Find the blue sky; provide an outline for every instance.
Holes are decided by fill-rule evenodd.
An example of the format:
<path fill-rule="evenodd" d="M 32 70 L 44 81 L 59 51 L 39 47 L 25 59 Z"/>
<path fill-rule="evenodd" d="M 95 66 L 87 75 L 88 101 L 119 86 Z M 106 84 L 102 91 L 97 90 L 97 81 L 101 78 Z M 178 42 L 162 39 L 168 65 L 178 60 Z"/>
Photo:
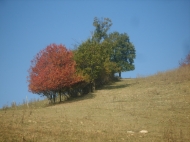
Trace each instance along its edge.
<path fill-rule="evenodd" d="M 28 70 L 30 66 L 30 62 L 39 51 L 51 43 L 64 44 L 67 48 L 72 49 L 76 43 L 80 43 L 90 37 L 94 28 L 92 24 L 94 17 L 107 17 L 111 19 L 113 24 L 109 32 L 117 31 L 121 33 L 126 32 L 129 36 L 136 49 L 135 70 L 133 71 L 122 73 L 122 78 L 135 77 L 138 75 L 145 76 L 154 74 L 160 71 L 165 71 L 177 68 L 180 59 L 185 57 L 190 50 L 190 0 L 184 0 L 121 0 L 95 0 L 43 0 L 39 1 L 35 0 L 30 0 L 26 1 L 22 0 L 0 0 L 0 108 L 4 105 L 9 104 L 14 101 L 21 104 L 26 97 L 29 99 L 38 97 L 39 96 L 28 92 L 28 86 L 27 82 Z"/>

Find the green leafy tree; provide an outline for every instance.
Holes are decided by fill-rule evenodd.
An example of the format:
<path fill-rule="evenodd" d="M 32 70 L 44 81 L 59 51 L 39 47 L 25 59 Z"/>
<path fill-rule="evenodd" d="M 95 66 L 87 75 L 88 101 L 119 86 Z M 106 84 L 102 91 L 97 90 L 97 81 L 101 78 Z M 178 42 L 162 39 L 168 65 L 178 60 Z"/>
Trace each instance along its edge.
<path fill-rule="evenodd" d="M 113 77 L 115 72 L 119 72 L 121 78 L 121 72 L 125 71 L 134 70 L 134 67 L 135 49 L 133 45 L 129 40 L 129 38 L 127 34 L 126 33 L 122 34 L 117 33 L 119 32 L 113 32 L 115 33 L 108 34 L 108 30 L 109 30 L 112 24 L 111 20 L 108 18 L 104 18 L 103 20 L 99 20 L 96 16 L 94 19 L 93 25 L 95 26 L 95 29 L 93 33 L 92 38 L 87 40 L 78 46 L 78 48 L 74 51 L 74 55 L 77 66 L 77 70 L 79 74 L 82 74 L 85 79 L 87 83 L 91 84 L 91 92 L 95 86 L 95 83 L 102 84 Z"/>
<path fill-rule="evenodd" d="M 88 39 L 87 41 L 82 43 L 78 48 L 78 49 L 74 51 L 74 56 L 77 66 L 77 70 L 80 75 L 81 73 L 84 79 L 85 77 L 86 82 L 91 84 L 91 90 L 92 92 L 95 88 L 95 84 L 99 84 L 99 85 L 103 84 L 113 77 L 115 70 L 119 70 L 117 69 L 117 65 L 116 63 L 111 61 L 110 59 L 111 51 L 111 45 L 109 42 L 105 41 L 104 41 L 100 43 Z"/>
<path fill-rule="evenodd" d="M 108 35 L 107 34 L 108 31 L 112 25 L 112 22 L 109 18 L 99 19 L 96 17 L 94 19 L 93 25 L 95 28 L 92 38 L 92 40 L 97 42 L 99 43 L 104 39 L 106 39 Z"/>
<path fill-rule="evenodd" d="M 115 67 L 115 72 L 119 72 L 119 76 L 121 77 L 121 72 L 123 72 L 133 70 L 135 69 L 134 62 L 134 60 L 136 56 L 134 45 L 130 42 L 129 37 L 126 33 L 121 34 L 117 32 L 114 32 L 110 34 L 107 33 L 111 26 L 112 26 L 112 22 L 109 18 L 99 19 L 96 16 L 94 19 L 93 25 L 95 28 L 94 33 L 91 40 L 100 43 L 101 43 L 106 40 L 107 41 L 111 44 L 111 46 L 106 48 L 109 48 L 110 52 L 109 51 L 110 57 L 110 61 L 116 63 L 117 65 L 117 67 Z"/>
<path fill-rule="evenodd" d="M 116 63 L 118 68 L 117 68 L 116 72 L 119 72 L 119 76 L 121 77 L 121 72 L 123 72 L 133 70 L 135 69 L 134 62 L 135 56 L 136 58 L 136 53 L 134 45 L 130 42 L 129 37 L 126 33 L 121 34 L 117 32 L 112 32 L 114 33 L 109 34 L 107 39 L 106 40 L 110 43 L 112 47 L 111 48 L 112 52 L 111 53 L 111 61 Z"/>
<path fill-rule="evenodd" d="M 102 72 L 103 68 L 103 64 L 106 57 L 105 58 L 106 53 L 102 50 L 103 48 L 100 44 L 89 39 L 87 41 L 82 43 L 74 53 L 75 60 L 77 64 L 77 68 L 78 72 L 82 73 L 87 82 L 91 84 L 92 85 L 91 90 L 92 92 L 95 88 L 95 80 L 99 77 L 101 72 Z"/>

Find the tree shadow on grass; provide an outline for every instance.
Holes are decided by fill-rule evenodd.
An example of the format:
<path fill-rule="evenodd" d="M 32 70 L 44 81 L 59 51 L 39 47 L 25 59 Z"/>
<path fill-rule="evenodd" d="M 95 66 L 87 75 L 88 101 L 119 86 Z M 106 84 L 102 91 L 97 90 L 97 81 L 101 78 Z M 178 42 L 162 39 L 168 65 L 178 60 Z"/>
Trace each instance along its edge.
<path fill-rule="evenodd" d="M 103 89 L 109 90 L 114 89 L 119 89 L 131 86 L 133 84 L 123 84 L 121 85 L 107 85 L 102 88 Z"/>
<path fill-rule="evenodd" d="M 131 83 L 119 84 L 115 84 L 115 82 L 120 82 L 123 80 L 119 80 L 117 81 L 116 81 L 110 84 L 106 85 L 101 88 L 101 90 L 105 90 L 104 89 L 106 90 L 119 89 L 125 88 L 133 85 L 137 83 Z"/>
<path fill-rule="evenodd" d="M 96 94 L 95 96 L 95 91 L 94 93 L 90 93 L 82 95 L 83 96 L 68 98 L 70 99 L 66 100 L 60 102 L 58 101 L 52 104 L 47 105 L 50 106 L 52 106 L 62 104 L 73 103 L 86 100 L 95 98 Z"/>
<path fill-rule="evenodd" d="M 95 98 L 96 94 L 95 96 L 95 92 L 91 93 L 85 94 L 84 95 L 77 97 L 72 98 L 66 101 L 67 102 L 73 102 L 86 100 Z"/>
<path fill-rule="evenodd" d="M 83 95 L 78 97 L 74 97 L 64 101 L 58 102 L 54 103 L 56 104 L 52 104 L 50 105 L 55 105 L 68 103 L 72 103 L 86 100 L 95 98 L 96 96 L 96 91 L 95 92 L 86 94 Z M 121 82 L 121 80 L 118 80 L 114 82 L 107 85 L 105 85 L 95 90 L 108 90 L 116 89 L 120 89 L 131 86 L 132 85 L 136 84 L 137 83 L 126 84 L 128 83 L 122 84 L 115 84 L 115 82 Z"/>

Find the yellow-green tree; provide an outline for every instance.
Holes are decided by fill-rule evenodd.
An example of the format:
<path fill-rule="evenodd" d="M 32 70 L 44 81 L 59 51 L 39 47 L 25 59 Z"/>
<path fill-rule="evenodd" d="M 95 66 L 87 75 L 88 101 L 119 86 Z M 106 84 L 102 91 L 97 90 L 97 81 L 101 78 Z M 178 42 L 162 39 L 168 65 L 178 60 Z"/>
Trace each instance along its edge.
<path fill-rule="evenodd" d="M 77 66 L 77 68 L 78 72 L 82 73 L 86 78 L 86 82 L 90 83 L 91 85 L 91 91 L 93 91 L 95 86 L 96 79 L 100 79 L 102 75 L 103 76 L 109 75 L 114 72 L 112 71 L 114 64 L 114 63 L 112 64 L 110 60 L 110 44 L 106 41 L 100 43 L 93 41 L 90 39 L 88 39 L 88 40 L 82 43 L 74 53 L 75 53 L 74 56 Z"/>

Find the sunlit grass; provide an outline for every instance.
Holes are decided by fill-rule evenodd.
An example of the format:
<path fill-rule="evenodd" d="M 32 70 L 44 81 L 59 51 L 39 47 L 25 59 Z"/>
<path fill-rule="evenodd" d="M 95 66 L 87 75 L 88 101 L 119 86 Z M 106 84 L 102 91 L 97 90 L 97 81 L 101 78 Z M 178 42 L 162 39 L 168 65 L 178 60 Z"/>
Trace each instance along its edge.
<path fill-rule="evenodd" d="M 190 67 L 185 67 L 163 73 L 157 73 L 156 75 L 148 77 L 139 77 L 135 79 L 123 79 L 110 85 L 105 86 L 94 93 L 67 101 L 66 102 L 54 105 L 49 105 L 47 100 L 42 101 L 36 100 L 19 106 L 13 103 L 11 107 L 5 107 L 0 110 L 0 141 L 40 141 L 54 141 L 58 142 L 67 141 L 81 141 L 86 142 L 101 141 L 112 141 L 153 142 L 157 141 L 160 142 L 186 142 L 190 141 L 190 71 Z M 147 134 L 140 133 L 141 130 L 148 130 Z"/>

